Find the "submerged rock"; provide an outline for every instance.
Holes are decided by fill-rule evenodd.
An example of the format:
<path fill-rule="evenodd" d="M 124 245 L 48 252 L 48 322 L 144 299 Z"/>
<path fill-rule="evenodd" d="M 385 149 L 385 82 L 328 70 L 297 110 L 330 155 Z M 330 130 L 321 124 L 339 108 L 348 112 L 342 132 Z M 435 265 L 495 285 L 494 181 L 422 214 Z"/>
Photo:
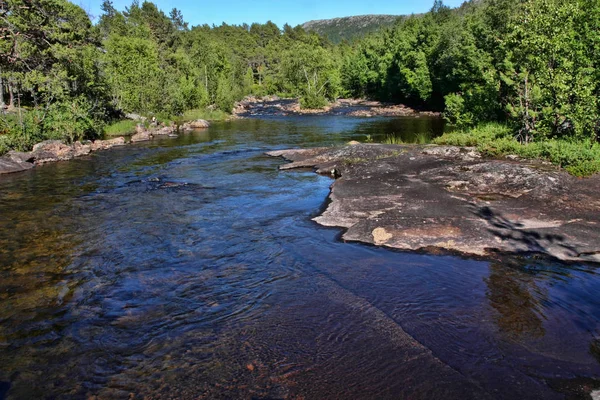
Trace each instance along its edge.
<path fill-rule="evenodd" d="M 600 262 L 600 174 L 584 180 L 576 178 L 557 168 L 540 162 L 483 159 L 474 149 L 445 146 L 354 145 L 343 147 L 279 151 L 266 154 L 285 157 L 292 163 L 281 165 L 281 169 L 312 167 L 318 172 L 339 177 L 332 186 L 328 208 L 314 220 L 323 225 L 347 228 L 342 238 L 407 250 L 424 250 L 441 249 L 482 256 L 496 252 L 541 253 L 563 260 Z"/>

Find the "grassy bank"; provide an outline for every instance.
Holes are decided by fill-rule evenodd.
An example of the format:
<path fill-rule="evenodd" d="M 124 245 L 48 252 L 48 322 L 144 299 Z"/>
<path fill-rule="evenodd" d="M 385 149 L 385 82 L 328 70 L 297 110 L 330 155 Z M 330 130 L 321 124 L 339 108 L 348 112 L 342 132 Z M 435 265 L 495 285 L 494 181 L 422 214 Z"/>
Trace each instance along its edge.
<path fill-rule="evenodd" d="M 210 122 L 215 121 L 223 121 L 231 118 L 231 115 L 225 112 L 220 110 L 200 109 L 193 109 L 185 112 L 180 116 L 173 117 L 173 121 L 179 124 L 186 122 L 202 119 L 206 120 Z"/>
<path fill-rule="evenodd" d="M 176 116 L 166 115 L 156 115 L 157 121 L 168 125 L 175 123 L 179 125 L 187 122 L 202 119 L 209 121 L 221 121 L 229 119 L 231 115 L 220 110 L 200 109 L 193 109 L 185 112 L 181 115 Z M 106 136 L 112 136 L 127 135 L 133 133 L 139 121 L 129 120 L 119 120 L 105 127 L 104 132 Z"/>
<path fill-rule="evenodd" d="M 528 159 L 542 159 L 564 168 L 573 175 L 582 177 L 591 175 L 600 172 L 600 144 L 589 141 L 582 142 L 562 140 L 551 140 L 522 144 L 517 141 L 509 128 L 501 124 L 490 123 L 481 125 L 472 129 L 447 133 L 433 140 L 433 143 L 442 145 L 471 146 L 477 147 L 482 154 L 493 157 L 513 155 Z"/>
<path fill-rule="evenodd" d="M 106 136 L 113 136 L 126 135 L 134 132 L 136 126 L 138 122 L 133 120 L 121 120 L 108 125 L 105 127 L 104 132 Z"/>

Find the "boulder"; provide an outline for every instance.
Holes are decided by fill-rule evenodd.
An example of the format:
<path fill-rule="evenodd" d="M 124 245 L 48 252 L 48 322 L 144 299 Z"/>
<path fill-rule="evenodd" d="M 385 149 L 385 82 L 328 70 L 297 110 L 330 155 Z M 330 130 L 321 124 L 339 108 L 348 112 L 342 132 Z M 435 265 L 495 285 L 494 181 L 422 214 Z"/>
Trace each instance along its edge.
<path fill-rule="evenodd" d="M 18 172 L 30 169 L 35 165 L 32 163 L 27 161 L 29 153 L 9 152 L 0 158 L 0 174 Z"/>
<path fill-rule="evenodd" d="M 199 120 L 192 121 L 187 123 L 183 125 L 184 130 L 205 129 L 209 127 L 210 125 L 208 121 L 201 119 L 197 119 Z"/>
<path fill-rule="evenodd" d="M 7 157 L 11 160 L 18 163 L 25 163 L 32 164 L 33 160 L 31 153 L 27 152 L 22 152 L 16 151 L 12 150 L 14 151 L 9 151 L 5 156 Z"/>
<path fill-rule="evenodd" d="M 48 140 L 35 144 L 31 153 L 33 159 L 36 164 L 40 164 L 49 162 L 69 160 L 75 157 L 75 151 L 73 147 L 58 140 Z"/>
<path fill-rule="evenodd" d="M 81 142 L 77 141 L 72 146 L 74 153 L 74 157 L 78 157 L 90 154 L 92 150 L 91 145 L 86 143 L 87 144 L 82 144 Z"/>
<path fill-rule="evenodd" d="M 135 134 L 131 137 L 131 141 L 132 143 L 146 141 L 150 140 L 152 137 L 151 133 L 148 131 L 142 131 Z"/>
<path fill-rule="evenodd" d="M 94 151 L 108 149 L 115 146 L 120 146 L 125 145 L 125 141 L 124 137 L 118 137 L 113 139 L 105 140 L 97 140 L 93 142 L 90 146 L 92 151 Z"/>
<path fill-rule="evenodd" d="M 157 129 L 153 130 L 152 131 L 152 135 L 160 136 L 173 134 L 175 132 L 176 128 L 175 126 L 166 126 L 160 127 L 160 125 Z"/>

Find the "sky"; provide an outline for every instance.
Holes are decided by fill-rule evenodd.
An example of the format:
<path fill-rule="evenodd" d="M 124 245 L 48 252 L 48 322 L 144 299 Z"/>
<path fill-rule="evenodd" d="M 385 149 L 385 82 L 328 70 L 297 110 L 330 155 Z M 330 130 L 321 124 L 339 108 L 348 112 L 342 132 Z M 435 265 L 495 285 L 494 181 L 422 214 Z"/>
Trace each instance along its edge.
<path fill-rule="evenodd" d="M 433 0 L 219 0 L 153 0 L 155 4 L 168 15 L 169 11 L 174 7 L 182 11 L 184 19 L 190 26 L 206 24 L 213 25 L 219 25 L 224 22 L 228 24 L 237 24 L 258 22 L 264 23 L 270 20 L 281 27 L 286 23 L 295 26 L 311 20 L 369 14 L 385 14 L 400 15 L 425 12 L 429 10 L 433 4 Z M 101 14 L 101 8 L 102 0 L 71 0 L 85 9 L 96 20 Z M 131 0 L 112 0 L 114 6 L 117 10 L 122 11 L 131 4 Z M 445 0 L 444 4 L 451 7 L 459 6 L 464 0 Z"/>

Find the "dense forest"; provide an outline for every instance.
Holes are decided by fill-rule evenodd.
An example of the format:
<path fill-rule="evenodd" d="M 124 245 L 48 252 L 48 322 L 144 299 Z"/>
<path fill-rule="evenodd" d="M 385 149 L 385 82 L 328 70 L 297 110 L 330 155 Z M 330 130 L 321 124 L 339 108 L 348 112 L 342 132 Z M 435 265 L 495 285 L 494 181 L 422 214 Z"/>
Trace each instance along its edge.
<path fill-rule="evenodd" d="M 100 18 L 95 25 L 81 8 L 65 0 L 0 0 L 0 105 L 8 109 L 0 114 L 0 153 L 11 148 L 24 149 L 47 137 L 72 141 L 101 135 L 105 125 L 129 112 L 166 118 L 209 106 L 230 113 L 235 101 L 249 94 L 300 97 L 302 107 L 317 108 L 340 96 L 373 98 L 443 112 L 449 123 L 464 129 L 489 121 L 499 121 L 522 143 L 559 139 L 589 143 L 589 148 L 597 145 L 600 121 L 600 3 L 596 0 L 472 0 L 453 10 L 436 0 L 428 13 L 403 19 L 357 41 L 335 45 L 317 34 L 287 25 L 280 28 L 273 23 L 190 27 L 176 8 L 166 14 L 152 3 L 135 1 L 123 11 L 115 10 L 110 0 L 104 1 Z"/>

